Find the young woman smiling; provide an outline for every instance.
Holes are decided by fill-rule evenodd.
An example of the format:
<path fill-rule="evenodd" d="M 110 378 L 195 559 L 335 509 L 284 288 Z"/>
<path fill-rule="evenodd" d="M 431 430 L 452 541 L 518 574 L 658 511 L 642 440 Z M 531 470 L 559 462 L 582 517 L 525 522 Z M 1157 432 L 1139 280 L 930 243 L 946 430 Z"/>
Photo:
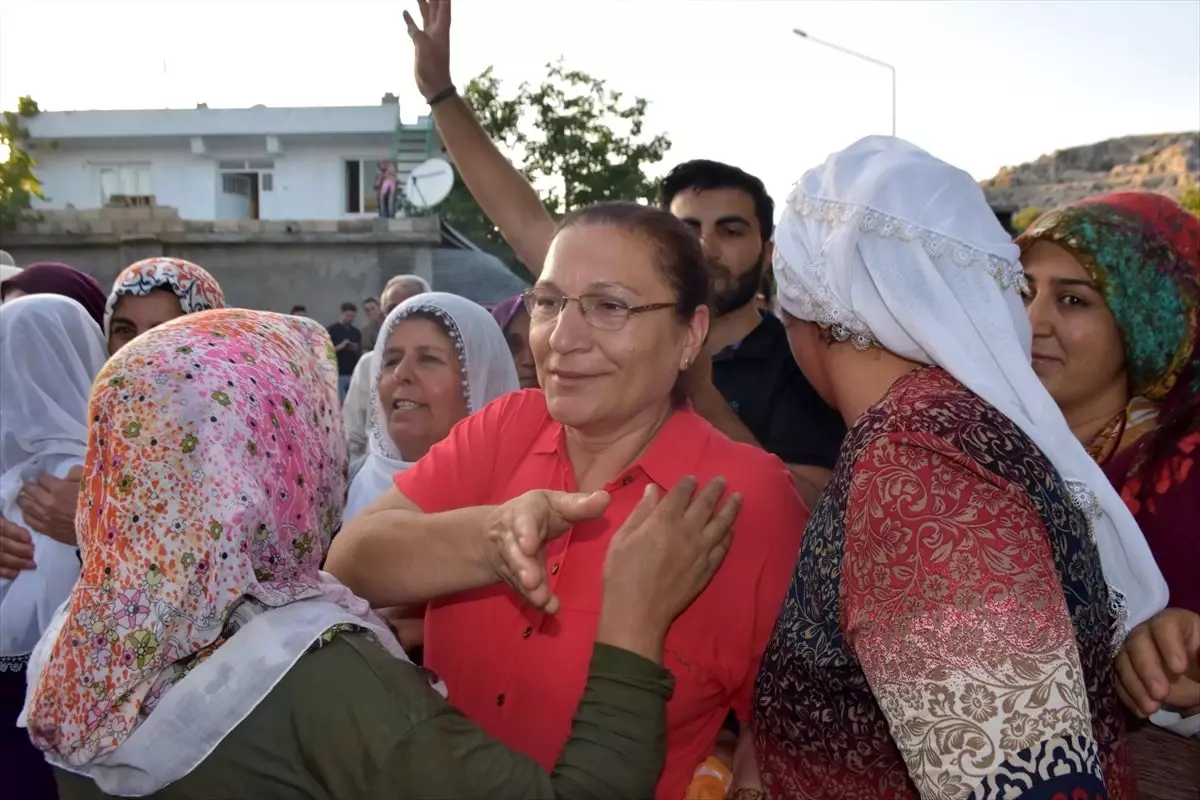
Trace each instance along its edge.
<path fill-rule="evenodd" d="M 1117 660 L 1119 687 L 1126 705 L 1157 723 L 1134 734 L 1132 749 L 1144 798 L 1194 798 L 1200 789 L 1200 582 L 1196 576 L 1200 557 L 1200 471 L 1195 465 L 1200 431 L 1200 221 L 1168 197 L 1150 193 L 1117 193 L 1090 198 L 1043 216 L 1018 239 L 1031 292 L 1026 305 L 1033 328 L 1033 366 L 1075 432 L 1131 509 L 1167 582 L 1172 607 L 1132 632 Z"/>

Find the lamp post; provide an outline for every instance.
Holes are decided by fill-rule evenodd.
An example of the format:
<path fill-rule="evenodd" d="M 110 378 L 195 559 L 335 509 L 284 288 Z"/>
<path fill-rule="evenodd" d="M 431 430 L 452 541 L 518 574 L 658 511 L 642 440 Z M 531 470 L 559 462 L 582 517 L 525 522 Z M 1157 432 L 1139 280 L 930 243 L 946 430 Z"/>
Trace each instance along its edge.
<path fill-rule="evenodd" d="M 891 109 L 892 115 L 892 135 L 896 136 L 896 71 L 893 65 L 830 42 L 813 37 L 803 30 L 796 28 L 792 32 L 799 37 L 815 43 L 888 69 L 891 73 L 892 105 Z"/>

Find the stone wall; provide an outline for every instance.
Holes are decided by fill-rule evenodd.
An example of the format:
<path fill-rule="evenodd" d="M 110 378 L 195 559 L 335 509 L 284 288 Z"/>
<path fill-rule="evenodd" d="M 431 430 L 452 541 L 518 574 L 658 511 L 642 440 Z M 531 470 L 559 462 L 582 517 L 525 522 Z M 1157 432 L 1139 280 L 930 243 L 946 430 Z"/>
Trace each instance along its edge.
<path fill-rule="evenodd" d="M 386 279 L 401 273 L 418 274 L 432 282 L 432 250 L 442 242 L 437 218 L 322 221 L 182 221 L 173 208 L 142 208 L 41 212 L 22 221 L 14 234 L 0 234 L 0 249 L 9 251 L 19 265 L 48 260 L 68 263 L 95 276 L 107 289 L 122 268 L 145 257 L 164 256 L 182 258 L 206 268 L 220 282 L 231 305 L 286 312 L 295 304 L 305 305 L 313 317 L 327 323 L 336 319 L 341 302 L 361 303 L 363 297 L 378 296 Z"/>

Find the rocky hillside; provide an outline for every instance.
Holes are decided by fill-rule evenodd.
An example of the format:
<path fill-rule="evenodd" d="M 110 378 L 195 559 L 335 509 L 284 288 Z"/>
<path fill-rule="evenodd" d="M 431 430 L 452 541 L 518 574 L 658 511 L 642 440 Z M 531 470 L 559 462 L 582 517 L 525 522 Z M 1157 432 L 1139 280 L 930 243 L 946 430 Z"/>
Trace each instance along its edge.
<path fill-rule="evenodd" d="M 1160 192 L 1177 198 L 1187 186 L 1200 180 L 1200 132 L 1131 136 L 1112 139 L 1094 144 L 1059 150 L 1022 165 L 1002 168 L 994 178 L 980 182 L 992 206 L 1016 210 L 1037 207 L 1049 209 L 1092 195 L 1119 190 L 1140 190 Z"/>

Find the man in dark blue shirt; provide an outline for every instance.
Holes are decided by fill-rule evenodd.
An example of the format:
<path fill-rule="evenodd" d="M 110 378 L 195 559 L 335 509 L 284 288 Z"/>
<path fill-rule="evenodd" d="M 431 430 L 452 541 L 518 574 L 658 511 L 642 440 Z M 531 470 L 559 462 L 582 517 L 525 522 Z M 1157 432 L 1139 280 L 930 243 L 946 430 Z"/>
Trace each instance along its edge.
<path fill-rule="evenodd" d="M 356 365 L 362 353 L 362 333 L 353 324 L 358 312 L 354 303 L 342 303 L 340 320 L 326 328 L 333 343 L 337 357 L 339 377 L 339 398 L 344 401 Z"/>

